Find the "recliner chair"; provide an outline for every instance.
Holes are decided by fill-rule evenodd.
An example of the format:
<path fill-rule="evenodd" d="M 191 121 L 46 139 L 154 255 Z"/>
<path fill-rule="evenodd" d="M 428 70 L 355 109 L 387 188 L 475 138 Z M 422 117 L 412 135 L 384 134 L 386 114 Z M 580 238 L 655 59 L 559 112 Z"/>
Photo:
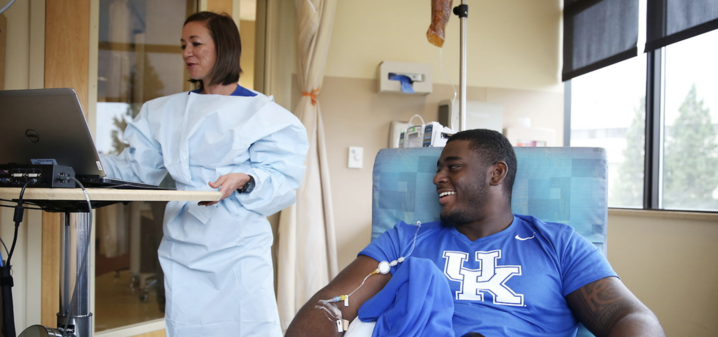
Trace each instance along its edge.
<path fill-rule="evenodd" d="M 516 147 L 518 167 L 512 194 L 512 213 L 531 215 L 546 221 L 564 223 L 571 226 L 606 254 L 607 222 L 607 172 L 606 151 L 601 148 L 558 147 L 544 148 L 526 148 Z M 373 171 L 372 222 L 372 240 L 400 221 L 410 223 L 418 221 L 429 222 L 438 220 L 441 209 L 432 180 L 436 172 L 436 163 L 443 148 L 400 148 L 382 150 L 377 154 Z M 581 325 L 577 337 L 594 336 Z"/>

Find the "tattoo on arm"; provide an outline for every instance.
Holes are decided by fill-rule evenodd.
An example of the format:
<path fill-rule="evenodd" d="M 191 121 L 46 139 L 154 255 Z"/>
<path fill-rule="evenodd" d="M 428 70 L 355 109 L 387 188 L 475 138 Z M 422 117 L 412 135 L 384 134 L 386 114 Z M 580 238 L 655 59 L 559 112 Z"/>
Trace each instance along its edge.
<path fill-rule="evenodd" d="M 632 297 L 626 294 L 627 289 L 616 279 L 612 277 L 608 277 L 600 280 L 595 281 L 580 288 L 567 296 L 568 303 L 574 313 L 581 322 L 590 330 L 598 335 L 606 335 L 617 321 L 628 312 L 629 312 L 633 304 Z"/>

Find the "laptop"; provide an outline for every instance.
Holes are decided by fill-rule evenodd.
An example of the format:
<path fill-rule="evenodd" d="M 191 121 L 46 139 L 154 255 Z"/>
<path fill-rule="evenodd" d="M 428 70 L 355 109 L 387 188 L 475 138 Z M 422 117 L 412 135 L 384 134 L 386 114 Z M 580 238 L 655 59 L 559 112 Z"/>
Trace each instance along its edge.
<path fill-rule="evenodd" d="M 72 168 L 77 179 L 86 187 L 99 187 L 141 189 L 166 189 L 153 185 L 108 178 L 105 173 L 76 93 L 72 88 L 54 88 L 48 89 L 11 90 L 0 91 L 0 164 L 14 164 L 25 165 L 54 163 Z"/>

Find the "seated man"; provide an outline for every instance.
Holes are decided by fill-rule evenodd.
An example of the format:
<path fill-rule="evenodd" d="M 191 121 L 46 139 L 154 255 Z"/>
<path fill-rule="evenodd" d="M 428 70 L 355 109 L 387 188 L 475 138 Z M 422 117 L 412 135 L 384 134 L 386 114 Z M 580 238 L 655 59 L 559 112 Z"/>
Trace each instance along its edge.
<path fill-rule="evenodd" d="M 449 322 L 456 337 L 473 332 L 486 336 L 575 336 L 579 320 L 597 336 L 665 336 L 656 316 L 625 287 L 600 251 L 568 225 L 544 222 L 531 216 L 515 215 L 511 213 L 511 195 L 517 164 L 512 146 L 504 136 L 492 130 L 468 130 L 456 134 L 449 139 L 437 163 L 437 172 L 433 180 L 442 207 L 441 222 L 422 224 L 417 231 L 417 226 L 400 223 L 369 244 L 356 259 L 302 308 L 289 327 L 286 336 L 336 336 L 338 329 L 331 312 L 315 308 L 320 301 L 351 293 L 349 306 L 342 301 L 334 303 L 344 319 L 351 321 L 356 317 L 361 305 L 383 289 L 405 264 L 400 257 L 429 259 L 448 282 L 453 309 Z M 396 261 L 390 273 L 368 275 L 377 269 L 379 261 Z"/>

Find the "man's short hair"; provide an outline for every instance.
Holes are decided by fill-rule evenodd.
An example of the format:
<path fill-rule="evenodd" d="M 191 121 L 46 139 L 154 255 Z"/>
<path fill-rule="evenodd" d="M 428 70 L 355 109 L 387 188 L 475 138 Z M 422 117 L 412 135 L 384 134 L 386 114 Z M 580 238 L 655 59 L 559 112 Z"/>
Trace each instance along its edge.
<path fill-rule="evenodd" d="M 215 45 L 216 57 L 215 64 L 210 74 L 210 83 L 204 83 L 200 80 L 189 79 L 193 83 L 200 82 L 200 90 L 204 87 L 218 84 L 227 85 L 239 82 L 241 70 L 240 66 L 241 46 L 241 40 L 239 31 L 233 19 L 226 13 L 219 14 L 205 11 L 196 13 L 188 17 L 183 26 L 190 22 L 203 22 L 208 29 Z"/>
<path fill-rule="evenodd" d="M 492 165 L 500 161 L 504 161 L 508 167 L 507 175 L 504 181 L 505 194 L 510 199 L 517 169 L 517 162 L 515 153 L 513 147 L 507 138 L 497 131 L 486 129 L 473 129 L 459 132 L 453 135 L 447 140 L 447 144 L 452 141 L 457 140 L 465 140 L 469 141 L 469 148 L 477 153 L 486 165 Z"/>

